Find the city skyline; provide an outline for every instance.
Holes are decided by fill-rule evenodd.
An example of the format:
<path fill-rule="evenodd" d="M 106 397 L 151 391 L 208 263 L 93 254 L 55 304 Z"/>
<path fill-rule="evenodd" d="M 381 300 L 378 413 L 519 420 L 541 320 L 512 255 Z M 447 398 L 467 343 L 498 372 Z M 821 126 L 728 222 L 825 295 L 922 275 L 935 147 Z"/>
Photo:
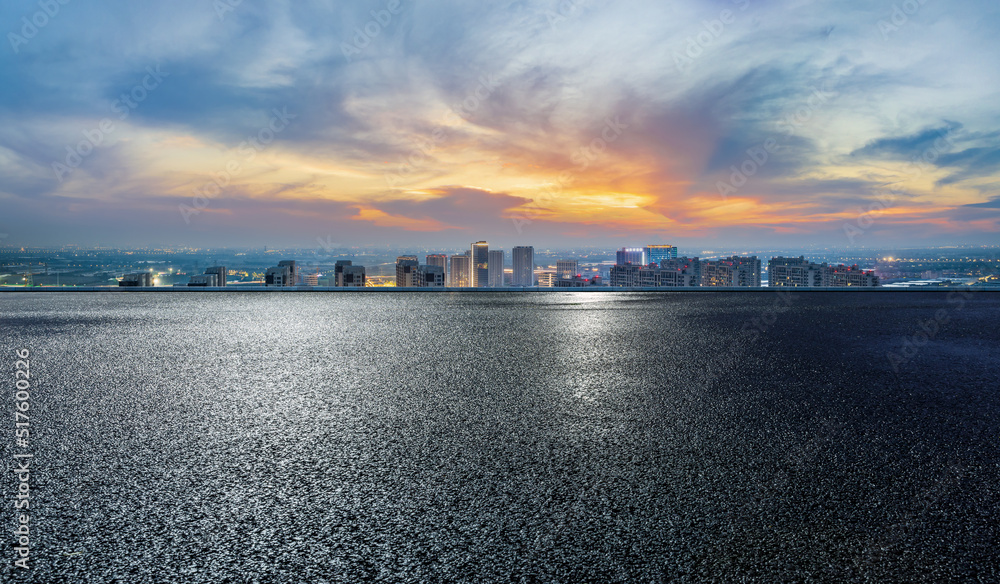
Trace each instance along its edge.
<path fill-rule="evenodd" d="M 159 7 L 108 0 L 91 4 L 13 1 L 0 6 L 7 42 L 0 54 L 4 83 L 0 132 L 0 243 L 22 246 L 80 245 L 139 246 L 157 245 L 315 247 L 317 242 L 458 247 L 478 236 L 511 248 L 518 242 L 612 245 L 631 236 L 689 247 L 834 245 L 848 248 L 980 244 L 995 241 L 1000 228 L 1000 116 L 993 107 L 998 93 L 1000 6 L 986 1 L 877 3 L 767 3 L 749 0 L 598 5 L 580 1 L 470 5 L 448 2 L 266 4 L 182 1 Z"/>

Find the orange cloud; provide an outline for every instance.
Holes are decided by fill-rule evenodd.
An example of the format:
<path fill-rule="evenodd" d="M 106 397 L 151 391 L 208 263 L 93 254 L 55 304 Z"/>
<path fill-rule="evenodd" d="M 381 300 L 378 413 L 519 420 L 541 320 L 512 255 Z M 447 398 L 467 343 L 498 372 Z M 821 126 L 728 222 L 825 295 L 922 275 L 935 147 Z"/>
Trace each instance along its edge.
<path fill-rule="evenodd" d="M 368 221 L 379 227 L 389 227 L 402 229 L 406 231 L 431 232 L 441 231 L 454 228 L 435 220 L 425 219 L 416 219 L 400 215 L 391 215 L 383 211 L 374 208 L 354 207 L 358 210 L 358 214 L 351 217 L 352 220 L 361 221 Z"/>

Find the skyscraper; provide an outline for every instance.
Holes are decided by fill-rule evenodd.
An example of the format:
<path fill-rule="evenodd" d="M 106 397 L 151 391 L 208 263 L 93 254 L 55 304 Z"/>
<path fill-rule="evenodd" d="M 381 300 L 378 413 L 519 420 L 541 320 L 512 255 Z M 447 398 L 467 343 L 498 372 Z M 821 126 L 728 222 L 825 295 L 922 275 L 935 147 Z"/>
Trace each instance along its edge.
<path fill-rule="evenodd" d="M 397 258 L 396 267 L 396 287 L 418 287 L 417 276 L 419 262 L 415 256 L 401 256 Z"/>
<path fill-rule="evenodd" d="M 449 286 L 454 287 L 469 287 L 471 284 L 470 272 L 471 264 L 471 259 L 467 252 L 463 254 L 450 256 L 450 263 L 451 261 Z"/>
<path fill-rule="evenodd" d="M 676 259 L 678 254 L 677 248 L 671 245 L 647 245 L 643 250 L 645 255 L 644 264 L 655 264 L 659 267 L 663 260 L 670 259 Z"/>
<path fill-rule="evenodd" d="M 513 248 L 512 255 L 513 268 L 512 285 L 520 287 L 530 287 L 534 286 L 534 250 L 532 246 L 519 246 Z"/>
<path fill-rule="evenodd" d="M 616 265 L 621 266 L 628 264 L 639 265 L 646 265 L 645 254 L 643 248 L 623 248 L 616 253 Z"/>
<path fill-rule="evenodd" d="M 471 244 L 470 256 L 471 260 L 470 274 L 472 287 L 485 287 L 488 282 L 488 257 L 489 247 L 487 242 L 482 241 Z"/>
<path fill-rule="evenodd" d="M 492 288 L 499 288 L 504 287 L 504 251 L 500 250 L 491 250 L 488 254 L 488 286 Z"/>

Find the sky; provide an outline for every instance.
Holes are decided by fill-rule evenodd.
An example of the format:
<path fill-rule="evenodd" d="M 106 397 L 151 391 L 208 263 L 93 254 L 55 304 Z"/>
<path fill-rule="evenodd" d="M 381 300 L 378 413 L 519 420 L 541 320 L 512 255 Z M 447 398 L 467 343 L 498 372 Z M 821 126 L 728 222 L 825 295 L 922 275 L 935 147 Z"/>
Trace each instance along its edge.
<path fill-rule="evenodd" d="M 1000 4 L 993 0 L 881 0 L 485 1 L 176 0 L 156 3 L 110 0 L 5 0 L 0 7 L 4 43 L 0 50 L 0 245 L 231 246 L 466 246 L 485 239 L 495 246 L 618 246 L 664 243 L 708 249 L 726 246 L 826 246 L 853 248 L 1000 243 Z"/>

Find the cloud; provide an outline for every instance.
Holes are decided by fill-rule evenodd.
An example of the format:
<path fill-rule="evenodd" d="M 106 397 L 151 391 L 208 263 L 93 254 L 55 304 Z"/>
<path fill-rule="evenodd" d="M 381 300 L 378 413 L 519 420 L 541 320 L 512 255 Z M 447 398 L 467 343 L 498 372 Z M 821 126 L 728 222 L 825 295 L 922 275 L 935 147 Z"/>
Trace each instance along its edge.
<path fill-rule="evenodd" d="M 900 160 L 909 160 L 915 157 L 922 156 L 927 150 L 936 150 L 941 151 L 949 148 L 954 139 L 953 134 L 963 129 L 963 125 L 957 122 L 947 122 L 943 125 L 925 129 L 910 135 L 872 140 L 863 147 L 852 152 L 850 156 L 868 158 L 888 158 Z"/>
<path fill-rule="evenodd" d="M 748 2 L 685 0 L 670 3 L 510 0 L 473 3 L 456 0 L 402 1 L 400 12 L 371 25 L 384 4 L 339 1 L 240 3 L 220 18 L 210 1 L 184 0 L 161 5 L 112 0 L 68 4 L 18 52 L 0 51 L 0 196 L 35 229 L 39 241 L 67 234 L 114 233 L 121 219 L 145 224 L 164 241 L 214 237 L 252 240 L 248 226 L 270 221 L 289 233 L 337 229 L 366 241 L 408 237 L 465 242 L 477 233 L 511 236 L 510 218 L 534 200 L 532 237 L 617 238 L 635 233 L 771 238 L 778 230 L 811 241 L 810 228 L 861 205 L 886 184 L 906 190 L 914 217 L 886 217 L 879 229 L 934 238 L 930 220 L 941 222 L 941 234 L 957 233 L 970 219 L 941 209 L 990 208 L 1000 164 L 1000 115 L 995 110 L 1000 9 L 995 2 L 929 3 L 886 39 L 878 28 L 892 8 L 867 2 Z M 55 180 L 50 166 L 112 111 L 115 101 L 141 84 L 148 66 L 170 74 L 65 181 Z M 242 170 L 194 227 L 179 227 L 172 207 L 236 159 Z M 772 138 L 780 147 L 727 202 L 716 188 L 748 160 L 748 150 Z M 275 107 L 298 116 L 251 160 L 239 153 L 242 143 L 266 128 Z M 928 163 L 932 176 L 907 181 L 902 166 L 946 137 L 954 142 Z M 15 23 L 38 7 L 27 1 L 0 5 L 0 22 Z M 625 127 L 616 141 L 600 142 L 609 118 Z M 62 215 L 71 201 L 79 223 L 69 231 Z"/>

